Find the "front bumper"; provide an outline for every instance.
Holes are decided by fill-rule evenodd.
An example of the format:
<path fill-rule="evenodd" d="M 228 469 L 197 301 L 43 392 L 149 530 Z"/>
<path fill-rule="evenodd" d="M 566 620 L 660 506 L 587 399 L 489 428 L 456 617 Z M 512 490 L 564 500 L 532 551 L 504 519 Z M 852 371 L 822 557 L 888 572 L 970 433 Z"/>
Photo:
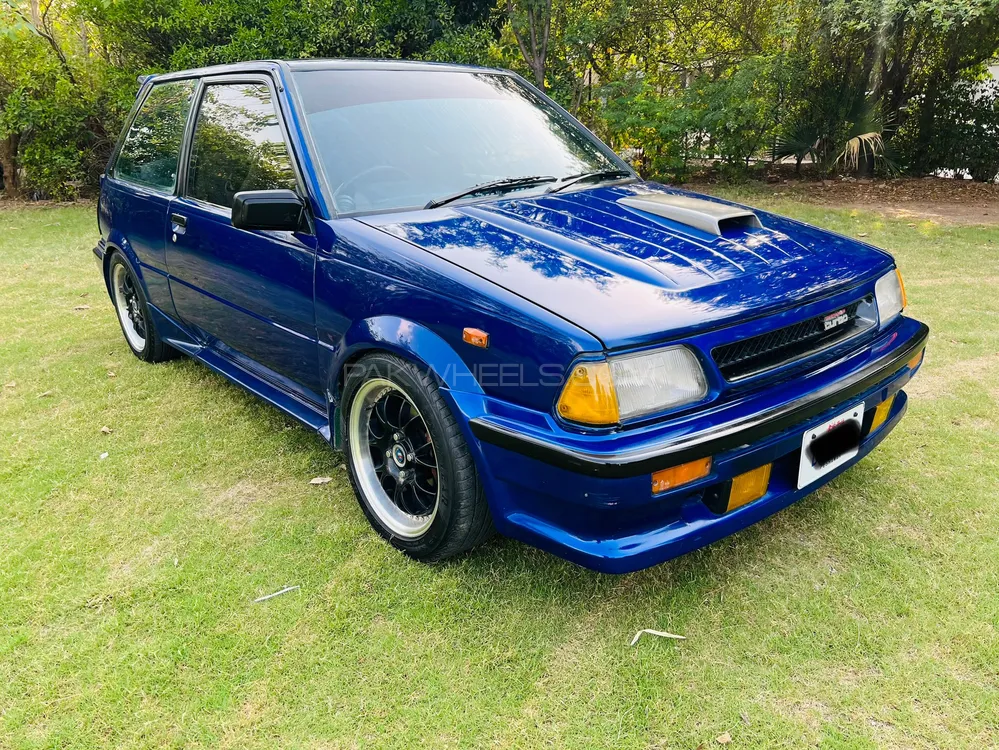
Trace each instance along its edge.
<path fill-rule="evenodd" d="M 468 421 L 471 442 L 498 530 L 590 568 L 606 572 L 623 573 L 654 565 L 702 546 L 745 527 L 789 505 L 849 468 L 874 448 L 899 423 L 908 403 L 901 389 L 920 365 L 912 363 L 925 349 L 929 329 L 919 322 L 904 318 L 868 346 L 804 376 L 768 387 L 761 392 L 657 426 L 597 435 L 563 431 L 552 421 L 466 394 L 450 394 Z M 811 485 L 797 489 L 797 472 L 802 433 L 862 400 L 865 405 L 865 433 L 857 456 Z M 705 492 L 765 463 L 773 463 L 769 488 L 762 498 L 722 515 L 715 514 L 702 502 Z M 653 496 L 650 473 L 706 456 L 713 457 L 711 474 L 700 480 Z M 877 430 L 867 431 L 875 407 L 897 393 L 886 422 Z"/>

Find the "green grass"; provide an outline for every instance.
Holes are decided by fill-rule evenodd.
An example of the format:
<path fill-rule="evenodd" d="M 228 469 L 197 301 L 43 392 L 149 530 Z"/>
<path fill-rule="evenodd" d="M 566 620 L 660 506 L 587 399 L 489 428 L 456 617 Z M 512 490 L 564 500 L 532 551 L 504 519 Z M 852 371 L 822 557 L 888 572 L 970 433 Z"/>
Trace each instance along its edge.
<path fill-rule="evenodd" d="M 122 338 L 89 250 L 97 234 L 92 208 L 0 210 L 0 504 L 0 748 L 85 747 L 481 747 L 694 748 L 728 731 L 735 747 L 983 747 L 999 741 L 999 293 L 999 228 L 920 226 L 820 207 L 770 202 L 770 208 L 885 246 L 896 254 L 907 280 L 912 314 L 932 326 L 932 341 L 903 425 L 870 457 L 826 488 L 753 528 L 679 560 L 627 577 L 602 576 L 501 538 L 458 562 L 426 568 L 394 552 L 369 529 L 348 487 L 340 461 L 317 437 L 190 360 L 149 367 L 132 358 Z M 646 638 L 630 649 L 630 637 L 645 627 L 685 634 L 685 642 Z M 254 597 L 297 584 L 301 590 L 255 605 Z M 328 485 L 309 485 L 317 474 L 335 477 Z"/>

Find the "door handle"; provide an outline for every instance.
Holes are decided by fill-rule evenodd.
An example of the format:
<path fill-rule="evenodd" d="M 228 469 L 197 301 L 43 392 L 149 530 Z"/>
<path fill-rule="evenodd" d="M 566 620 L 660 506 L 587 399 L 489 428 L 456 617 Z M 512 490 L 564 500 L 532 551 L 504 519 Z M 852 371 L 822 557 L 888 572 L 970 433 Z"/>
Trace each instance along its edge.
<path fill-rule="evenodd" d="M 175 213 L 171 213 L 170 217 L 171 223 L 171 240 L 176 244 L 178 235 L 182 235 L 186 234 L 187 217 Z"/>

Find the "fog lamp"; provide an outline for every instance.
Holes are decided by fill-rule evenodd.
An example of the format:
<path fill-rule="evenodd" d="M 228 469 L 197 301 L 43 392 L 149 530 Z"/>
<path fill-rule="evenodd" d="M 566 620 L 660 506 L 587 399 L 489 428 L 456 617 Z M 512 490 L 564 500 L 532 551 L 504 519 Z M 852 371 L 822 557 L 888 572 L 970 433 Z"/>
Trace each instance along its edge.
<path fill-rule="evenodd" d="M 878 429 L 887 419 L 891 411 L 896 394 L 892 394 L 890 397 L 877 406 L 869 432 L 872 433 Z"/>
<path fill-rule="evenodd" d="M 730 511 L 756 500 L 763 496 L 767 491 L 772 468 L 772 464 L 770 463 L 736 476 L 732 481 L 727 510 Z"/>

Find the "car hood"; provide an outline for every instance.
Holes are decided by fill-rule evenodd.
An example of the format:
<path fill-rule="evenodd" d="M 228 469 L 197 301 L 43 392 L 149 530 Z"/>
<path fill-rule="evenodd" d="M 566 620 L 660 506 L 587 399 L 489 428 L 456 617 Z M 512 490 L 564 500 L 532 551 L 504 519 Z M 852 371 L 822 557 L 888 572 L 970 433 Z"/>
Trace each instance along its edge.
<path fill-rule="evenodd" d="M 891 256 L 870 246 L 784 218 L 756 211 L 763 227 L 735 227 L 718 236 L 618 203 L 621 198 L 662 193 L 726 202 L 651 183 L 633 183 L 574 192 L 476 203 L 424 211 L 368 216 L 358 219 L 479 275 L 585 329 L 611 349 L 657 341 L 817 299 L 870 278 L 890 265 Z"/>

